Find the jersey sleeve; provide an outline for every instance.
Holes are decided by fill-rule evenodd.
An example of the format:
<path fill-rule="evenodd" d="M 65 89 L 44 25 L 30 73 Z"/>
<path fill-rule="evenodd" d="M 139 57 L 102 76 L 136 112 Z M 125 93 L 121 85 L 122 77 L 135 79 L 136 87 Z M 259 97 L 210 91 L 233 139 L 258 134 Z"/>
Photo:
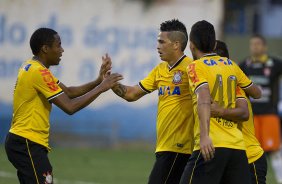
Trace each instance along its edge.
<path fill-rule="evenodd" d="M 238 65 L 233 62 L 235 67 L 238 85 L 240 87 L 243 89 L 245 89 L 249 87 L 253 84 L 252 82 L 240 68 Z"/>
<path fill-rule="evenodd" d="M 193 93 L 200 87 L 205 84 L 208 84 L 208 82 L 206 78 L 205 78 L 203 74 L 204 74 L 203 67 L 195 62 L 192 62 L 192 63 L 188 65 L 187 71 L 189 79 L 189 84 L 191 89 Z"/>
<path fill-rule="evenodd" d="M 158 66 L 156 67 L 149 73 L 147 77 L 146 77 L 142 80 L 139 82 L 139 86 L 144 92 L 149 93 L 150 93 L 157 89 L 156 79 L 157 69 Z"/>
<path fill-rule="evenodd" d="M 236 99 L 247 99 L 247 97 L 243 89 L 238 86 L 236 88 Z"/>
<path fill-rule="evenodd" d="M 35 89 L 44 95 L 47 99 L 47 100 L 51 100 L 63 93 L 63 91 L 59 86 L 59 80 L 53 76 L 51 72 L 46 68 L 37 68 L 33 73 L 33 85 Z"/>

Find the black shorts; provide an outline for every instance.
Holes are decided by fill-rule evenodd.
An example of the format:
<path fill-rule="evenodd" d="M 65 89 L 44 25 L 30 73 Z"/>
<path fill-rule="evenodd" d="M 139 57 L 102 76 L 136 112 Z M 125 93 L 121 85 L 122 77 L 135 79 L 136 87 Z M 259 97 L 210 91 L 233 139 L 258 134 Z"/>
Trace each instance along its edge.
<path fill-rule="evenodd" d="M 153 168 L 150 175 L 148 184 L 179 184 L 180 179 L 186 165 L 189 159 L 190 155 L 191 154 L 185 154 L 173 152 L 160 152 L 156 153 L 156 160 Z"/>
<path fill-rule="evenodd" d="M 189 160 L 181 178 L 180 184 L 251 184 L 251 180 L 246 153 L 244 150 L 231 149 L 227 148 L 215 148 L 215 156 L 212 160 L 205 162 L 199 150 L 193 152 Z"/>
<path fill-rule="evenodd" d="M 266 184 L 267 167 L 267 162 L 265 154 L 263 154 L 259 159 L 254 162 L 249 164 L 249 168 L 251 173 L 252 183 L 253 184 Z"/>
<path fill-rule="evenodd" d="M 48 152 L 47 148 L 20 136 L 10 133 L 6 137 L 5 147 L 7 155 L 9 160 L 17 170 L 17 174 L 20 184 L 49 184 L 53 183 L 52 167 L 47 156 Z"/>

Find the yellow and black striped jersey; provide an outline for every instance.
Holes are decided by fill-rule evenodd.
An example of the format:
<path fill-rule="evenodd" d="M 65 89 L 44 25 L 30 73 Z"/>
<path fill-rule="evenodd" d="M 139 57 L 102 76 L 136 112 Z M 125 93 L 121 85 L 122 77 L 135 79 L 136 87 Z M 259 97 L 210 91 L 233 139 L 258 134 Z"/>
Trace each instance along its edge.
<path fill-rule="evenodd" d="M 194 120 L 192 106 L 192 101 L 188 82 L 188 78 L 186 70 L 188 65 L 193 60 L 185 56 L 183 56 L 174 66 L 170 67 L 167 62 L 163 62 L 156 66 L 150 73 L 147 77 L 139 82 L 139 86 L 147 93 L 149 93 L 155 90 L 158 90 L 159 101 L 158 102 L 157 125 L 157 133 L 156 152 L 167 151 L 189 154 L 193 153 L 192 152 L 193 146 L 193 128 Z"/>
<path fill-rule="evenodd" d="M 225 108 L 234 108 L 236 100 L 236 87 L 237 85 L 243 88 L 249 87 L 252 83 L 241 70 L 234 62 L 227 58 L 222 57 L 214 55 L 206 55 L 190 64 L 188 68 L 189 82 L 192 93 L 194 112 L 195 121 L 194 130 L 194 135 L 195 143 L 194 150 L 199 150 L 200 133 L 199 120 L 197 106 L 197 97 L 195 91 L 203 85 L 208 85 L 209 87 L 212 100 L 216 102 L 221 106 Z M 214 147 L 221 147 L 245 150 L 242 132 L 237 128 L 237 124 L 231 121 L 226 120 L 222 118 L 210 118 L 210 130 L 209 134 L 212 140 Z"/>
<path fill-rule="evenodd" d="M 46 147 L 49 149 L 49 126 L 50 128 L 49 118 L 52 105 L 49 101 L 54 98 L 63 93 L 62 89 L 58 85 L 59 81 L 53 76 L 49 69 L 45 67 L 37 61 L 32 59 L 26 61 L 19 70 L 18 76 L 14 92 L 13 109 L 13 116 L 10 131 L 12 133 L 21 136 Z"/>

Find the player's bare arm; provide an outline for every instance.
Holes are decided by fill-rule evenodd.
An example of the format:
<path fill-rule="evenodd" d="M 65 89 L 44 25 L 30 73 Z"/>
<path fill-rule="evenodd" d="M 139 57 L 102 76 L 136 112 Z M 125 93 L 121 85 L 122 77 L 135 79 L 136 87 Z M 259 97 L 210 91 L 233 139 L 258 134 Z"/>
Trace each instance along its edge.
<path fill-rule="evenodd" d="M 210 92 L 208 84 L 207 84 L 200 87 L 196 90 L 198 104 L 197 105 L 197 109 L 200 122 L 200 148 L 202 155 L 206 161 L 211 160 L 214 156 L 215 149 L 214 148 L 212 141 L 209 136 L 210 117 L 210 113 L 211 99 Z"/>
<path fill-rule="evenodd" d="M 251 96 L 252 98 L 257 99 L 261 98 L 262 92 L 262 91 L 261 87 L 255 84 L 252 84 L 252 85 L 248 87 L 243 89 L 247 95 Z"/>
<path fill-rule="evenodd" d="M 99 75 L 96 80 L 93 81 L 79 86 L 74 86 L 68 87 L 61 83 L 59 85 L 69 98 L 75 98 L 81 96 L 85 94 L 99 85 L 103 80 L 105 75 L 111 68 L 111 64 L 112 64 L 111 60 L 108 55 L 107 53 L 106 55 L 102 57 L 102 63 L 100 68 Z"/>
<path fill-rule="evenodd" d="M 127 86 L 120 83 L 119 83 L 113 87 L 112 90 L 115 94 L 126 100 L 130 102 L 138 100 L 140 98 L 146 94 L 138 85 L 132 86 Z"/>
<path fill-rule="evenodd" d="M 214 102 L 212 102 L 211 107 L 211 116 L 216 118 L 217 117 L 232 121 L 236 123 L 236 122 L 241 123 L 239 122 L 247 121 L 249 118 L 249 114 L 248 105 L 246 99 L 240 98 L 236 100 L 236 107 L 234 108 L 224 108 L 220 106 L 219 105 L 218 103 Z"/>
<path fill-rule="evenodd" d="M 76 112 L 85 107 L 95 100 L 100 94 L 108 90 L 117 84 L 118 81 L 123 79 L 123 77 L 119 74 L 115 73 L 108 76 L 95 88 L 89 91 L 89 92 L 82 96 L 80 96 L 76 98 L 71 99 L 68 95 L 64 93 L 53 99 L 50 101 L 60 108 L 65 112 L 68 114 L 72 114 Z"/>

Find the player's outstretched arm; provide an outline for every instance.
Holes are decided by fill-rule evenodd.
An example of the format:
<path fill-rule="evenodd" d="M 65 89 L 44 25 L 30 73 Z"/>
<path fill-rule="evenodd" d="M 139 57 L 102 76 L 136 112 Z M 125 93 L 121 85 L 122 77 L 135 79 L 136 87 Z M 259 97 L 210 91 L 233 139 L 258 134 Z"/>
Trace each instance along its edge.
<path fill-rule="evenodd" d="M 51 100 L 51 103 L 53 103 L 60 108 L 66 113 L 71 115 L 90 104 L 92 102 L 102 93 L 108 90 L 114 86 L 117 85 L 118 81 L 122 80 L 124 78 L 119 74 L 115 73 L 108 76 L 95 88 L 89 91 L 89 92 L 82 96 L 73 99 L 69 98 L 69 96 L 64 93 L 55 98 Z"/>
<path fill-rule="evenodd" d="M 119 83 L 113 87 L 112 90 L 115 94 L 128 101 L 129 102 L 135 101 L 137 100 L 146 94 L 138 85 L 132 86 L 127 86 L 120 83 Z"/>
<path fill-rule="evenodd" d="M 107 53 L 106 55 L 102 57 L 102 63 L 100 68 L 99 75 L 96 80 L 93 81 L 79 86 L 74 86 L 68 87 L 61 83 L 59 85 L 63 90 L 69 98 L 75 98 L 81 96 L 85 94 L 99 85 L 103 80 L 105 75 L 111 68 L 112 63 L 110 58 Z"/>
<path fill-rule="evenodd" d="M 211 160 L 214 156 L 215 149 L 214 148 L 212 141 L 209 136 L 210 118 L 210 111 L 211 101 L 210 92 L 208 84 L 207 84 L 200 87 L 196 90 L 197 98 L 197 109 L 200 122 L 200 149 L 205 161 Z"/>
<path fill-rule="evenodd" d="M 234 108 L 224 108 L 220 106 L 216 102 L 212 102 L 211 107 L 211 116 L 216 118 L 217 117 L 232 121 L 240 123 L 239 122 L 247 121 L 249 118 L 249 114 L 248 105 L 246 100 L 242 98 L 240 98 L 236 100 L 236 107 Z"/>
<path fill-rule="evenodd" d="M 261 87 L 255 84 L 252 84 L 252 85 L 248 87 L 243 89 L 247 95 L 251 96 L 252 98 L 257 99 L 261 98 L 262 94 L 262 90 Z"/>

